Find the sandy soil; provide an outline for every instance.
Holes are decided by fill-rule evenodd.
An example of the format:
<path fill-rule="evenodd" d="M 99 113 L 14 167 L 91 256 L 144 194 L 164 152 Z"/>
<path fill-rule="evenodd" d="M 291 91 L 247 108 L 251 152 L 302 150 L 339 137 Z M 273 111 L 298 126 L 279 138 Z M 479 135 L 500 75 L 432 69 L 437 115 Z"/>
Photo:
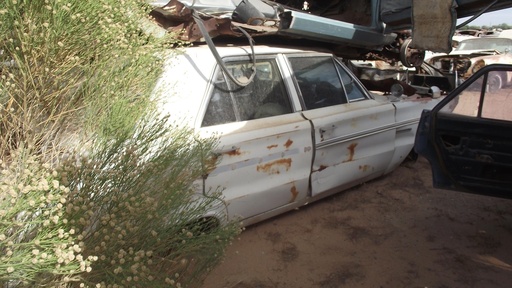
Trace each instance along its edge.
<path fill-rule="evenodd" d="M 427 161 L 421 158 L 416 162 L 407 162 L 387 176 L 259 224 L 248 227 L 228 249 L 225 260 L 206 278 L 203 287 L 208 288 L 227 287 L 231 288 L 336 287 L 375 287 L 379 288 L 414 287 L 444 288 L 453 287 L 512 287 L 512 200 L 507 200 L 441 190 L 432 188 L 430 167 Z"/>

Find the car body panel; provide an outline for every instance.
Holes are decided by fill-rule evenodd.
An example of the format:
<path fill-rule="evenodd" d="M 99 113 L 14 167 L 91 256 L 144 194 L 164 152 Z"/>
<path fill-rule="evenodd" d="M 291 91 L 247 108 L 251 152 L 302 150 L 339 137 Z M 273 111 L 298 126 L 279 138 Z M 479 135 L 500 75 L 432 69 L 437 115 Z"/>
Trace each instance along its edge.
<path fill-rule="evenodd" d="M 494 73 L 512 71 L 512 65 L 493 64 L 484 67 L 478 71 L 473 76 L 452 92 L 432 110 L 427 110 L 422 113 L 415 141 L 415 149 L 417 153 L 426 157 L 432 166 L 433 180 L 434 187 L 479 194 L 507 198 L 512 198 L 512 122 L 512 101 L 510 101 L 512 94 L 512 87 L 508 86 L 493 91 L 487 87 L 490 77 Z"/>
<path fill-rule="evenodd" d="M 218 147 L 215 151 L 221 159 L 215 170 L 210 172 L 206 184 L 206 191 L 222 188 L 226 200 L 228 213 L 232 218 L 239 217 L 243 219 L 260 214 L 270 207 L 277 208 L 305 198 L 308 193 L 310 167 L 313 155 L 310 123 L 301 116 L 299 111 L 295 113 L 243 122 L 238 122 L 209 127 L 201 129 L 223 134 Z"/>
<path fill-rule="evenodd" d="M 351 46 L 358 47 L 364 47 L 365 49 L 378 50 L 382 49 L 382 47 L 391 43 L 395 40 L 397 34 L 391 33 L 384 33 L 383 27 L 379 29 L 344 22 L 337 20 L 315 16 L 311 14 L 295 11 L 289 11 L 281 15 L 286 24 L 279 29 L 278 34 L 296 37 L 306 38 L 325 42 L 343 44 L 350 43 Z M 318 18 L 324 18 L 321 20 Z"/>
<path fill-rule="evenodd" d="M 371 99 L 366 101 L 337 105 L 304 112 L 304 116 L 312 121 L 315 131 L 315 157 L 312 170 L 312 195 L 335 189 L 342 185 L 350 185 L 362 183 L 367 179 L 383 175 L 392 158 L 394 150 L 394 141 L 396 132 L 395 121 L 395 108 L 389 101 L 384 103 Z"/>

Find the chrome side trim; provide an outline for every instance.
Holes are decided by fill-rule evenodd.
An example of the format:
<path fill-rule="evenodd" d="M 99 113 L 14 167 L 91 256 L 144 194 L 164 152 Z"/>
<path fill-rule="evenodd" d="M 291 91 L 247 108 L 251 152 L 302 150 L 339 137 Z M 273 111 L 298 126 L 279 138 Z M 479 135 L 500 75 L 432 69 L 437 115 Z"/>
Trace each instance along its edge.
<path fill-rule="evenodd" d="M 368 136 L 375 135 L 384 132 L 405 127 L 410 125 L 419 124 L 419 119 L 412 119 L 396 123 L 395 123 L 360 132 L 338 137 L 332 138 L 316 144 L 316 149 L 320 149 L 324 148 L 341 143 L 354 141 L 361 138 Z M 396 132 L 401 132 L 400 130 Z"/>

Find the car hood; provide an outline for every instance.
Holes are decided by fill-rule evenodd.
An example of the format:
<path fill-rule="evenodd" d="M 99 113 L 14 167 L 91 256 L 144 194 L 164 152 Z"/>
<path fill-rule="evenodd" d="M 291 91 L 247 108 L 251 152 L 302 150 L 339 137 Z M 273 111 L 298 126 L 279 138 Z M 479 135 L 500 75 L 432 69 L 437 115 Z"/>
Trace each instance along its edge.
<path fill-rule="evenodd" d="M 500 54 L 499 52 L 493 49 L 490 49 L 486 50 L 468 50 L 454 51 L 449 54 L 450 55 L 476 55 L 474 56 L 483 55 L 493 55 Z"/>
<path fill-rule="evenodd" d="M 496 58 L 499 58 L 504 56 L 506 54 L 501 54 L 495 50 L 467 50 L 463 51 L 455 51 L 449 54 L 436 55 L 428 59 L 428 62 L 432 63 L 441 59 L 446 59 L 455 58 L 453 59 L 462 58 L 470 58 L 472 59 L 484 57 L 485 58 L 492 57 L 496 56 Z"/>
<path fill-rule="evenodd" d="M 499 63 L 504 64 L 512 64 L 512 54 L 508 53 L 506 54 L 491 55 L 485 56 L 481 56 L 472 58 L 472 62 L 475 63 L 478 61 L 483 61 L 487 65 Z"/>

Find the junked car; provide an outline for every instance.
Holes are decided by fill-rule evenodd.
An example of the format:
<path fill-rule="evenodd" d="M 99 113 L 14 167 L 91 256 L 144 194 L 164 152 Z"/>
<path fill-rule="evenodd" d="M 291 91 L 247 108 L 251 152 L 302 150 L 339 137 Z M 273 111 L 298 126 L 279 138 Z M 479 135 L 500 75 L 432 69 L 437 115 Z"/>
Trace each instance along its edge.
<path fill-rule="evenodd" d="M 168 58 L 156 90 L 162 100 L 161 109 L 172 117 L 177 124 L 191 127 L 202 137 L 219 136 L 219 144 L 214 152 L 218 163 L 200 182 L 198 193 L 206 197 L 218 189 L 222 190 L 220 210 L 204 217 L 223 214 L 230 220 L 239 219 L 247 226 L 386 174 L 394 170 L 411 153 L 419 115 L 423 109 L 432 108 L 440 100 L 416 95 L 395 97 L 371 94 L 340 59 L 331 53 L 320 49 L 260 45 L 248 46 L 216 43 L 213 54 L 210 46 L 198 44 L 184 49 L 177 55 Z"/>
<path fill-rule="evenodd" d="M 498 64 L 491 64 L 480 69 L 471 77 L 450 93 L 435 108 L 425 110 L 422 114 L 415 139 L 415 151 L 426 158 L 432 166 L 433 182 L 434 187 L 451 190 L 512 199 L 512 87 L 503 87 L 497 90 L 487 88 L 492 84 L 493 75 L 512 73 L 512 65 Z"/>
<path fill-rule="evenodd" d="M 344 63 L 343 59 L 402 61 L 408 66 L 421 61 L 421 50 L 409 48 L 412 41 L 406 41 L 414 18 L 416 36 L 428 36 L 422 43 L 436 42 L 433 49 L 451 49 L 449 40 L 455 26 L 455 18 L 512 6 L 509 1 L 495 1 L 492 5 L 480 0 L 463 0 L 456 6 L 443 0 L 432 0 L 427 4 L 437 9 L 422 9 L 423 1 L 394 1 L 364 0 L 332 1 L 322 6 L 313 1 L 218 0 L 156 0 L 150 1 L 155 7 L 151 14 L 161 28 L 195 44 L 183 49 L 178 55 L 168 58 L 155 91 L 160 96 L 162 112 L 170 114 L 175 124 L 193 128 L 200 137 L 219 136 L 219 143 L 213 155 L 216 165 L 197 182 L 197 197 L 212 197 L 214 191 L 222 190 L 219 204 L 206 217 L 211 219 L 224 214 L 218 221 L 241 220 L 244 225 L 250 225 L 389 173 L 411 154 L 419 116 L 422 110 L 434 107 L 442 98 L 400 95 L 403 83 L 387 82 L 382 84 L 395 92 L 389 96 L 371 93 Z M 430 41 L 433 31 L 439 41 Z M 442 29 L 431 29 L 434 22 Z"/>
<path fill-rule="evenodd" d="M 428 63 L 446 75 L 454 75 L 450 78 L 453 82 L 453 88 L 470 77 L 481 68 L 487 65 L 499 63 L 504 64 L 512 64 L 512 55 L 510 50 L 512 49 L 512 38 L 498 37 L 476 37 L 460 41 L 458 46 L 448 55 L 442 55 L 430 58 Z M 496 72 L 491 75 L 489 89 L 497 91 L 504 86 L 512 83 L 512 74 L 505 72 Z"/>

